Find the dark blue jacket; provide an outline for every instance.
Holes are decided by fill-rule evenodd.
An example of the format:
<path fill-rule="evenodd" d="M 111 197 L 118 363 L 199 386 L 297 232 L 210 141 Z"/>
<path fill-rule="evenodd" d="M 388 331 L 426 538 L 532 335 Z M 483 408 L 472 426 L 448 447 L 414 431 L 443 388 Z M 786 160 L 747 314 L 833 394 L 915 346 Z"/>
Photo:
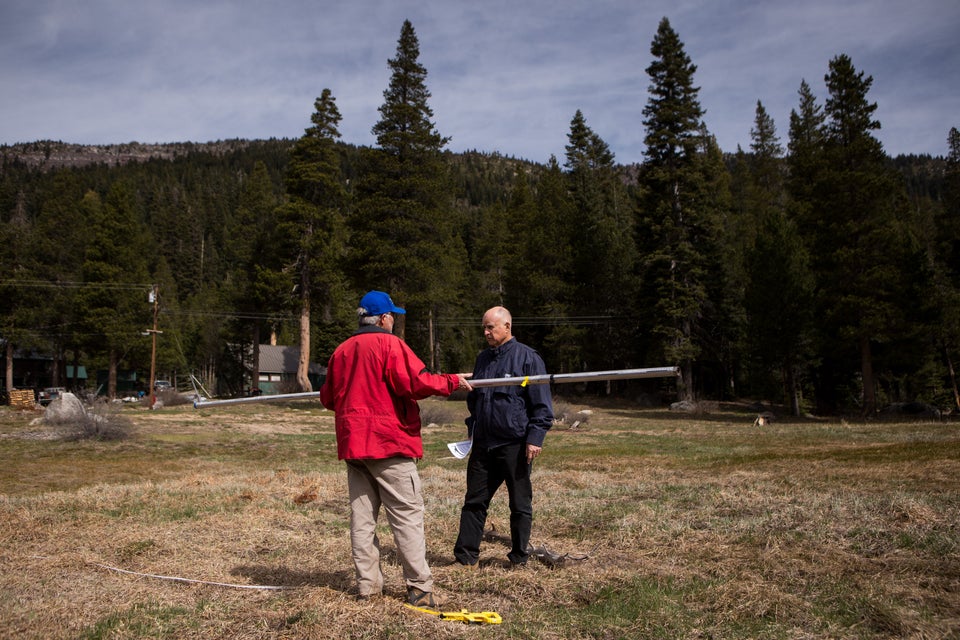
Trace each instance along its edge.
<path fill-rule="evenodd" d="M 470 414 L 466 421 L 469 436 L 473 438 L 473 447 L 491 448 L 518 442 L 542 446 L 546 433 L 553 424 L 552 396 L 549 383 L 523 386 L 516 385 L 476 388 L 468 394 L 467 403 Z M 485 379 L 511 377 L 520 377 L 546 374 L 545 366 L 538 352 L 512 338 L 499 347 L 486 349 L 478 355 L 473 373 L 473 379 Z"/>

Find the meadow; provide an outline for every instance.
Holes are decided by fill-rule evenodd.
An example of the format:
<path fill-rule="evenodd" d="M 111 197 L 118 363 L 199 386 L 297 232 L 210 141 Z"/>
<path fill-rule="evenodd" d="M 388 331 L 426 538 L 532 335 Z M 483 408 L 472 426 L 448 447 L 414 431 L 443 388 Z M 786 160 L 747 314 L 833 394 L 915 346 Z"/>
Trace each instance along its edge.
<path fill-rule="evenodd" d="M 238 405 L 197 410 L 188 405 L 151 410 L 130 406 L 112 409 L 128 436 L 113 441 L 70 437 L 37 419 L 43 413 L 0 408 L 0 637 L 41 639 L 211 638 L 457 638 L 604 639 L 627 638 L 960 638 L 960 430 L 957 422 L 871 422 L 779 418 L 760 428 L 747 408 L 721 404 L 706 414 L 684 414 L 579 398 L 559 402 L 570 415 L 587 408 L 586 422 L 556 424 L 534 469 L 534 545 L 562 559 L 554 563 L 535 561 L 520 571 L 502 566 L 508 548 L 498 536 L 509 531 L 505 489 L 497 496 L 488 523 L 496 528 L 483 546 L 480 570 L 469 572 L 452 563 L 466 463 L 451 456 L 446 444 L 463 439 L 463 401 L 424 401 L 426 457 L 419 464 L 425 493 L 428 554 L 444 611 L 499 612 L 503 624 L 467 625 L 407 609 L 392 539 L 382 514 L 380 535 L 386 584 L 385 597 L 357 602 L 349 546 L 345 470 L 336 457 L 332 414 L 314 402 Z"/>

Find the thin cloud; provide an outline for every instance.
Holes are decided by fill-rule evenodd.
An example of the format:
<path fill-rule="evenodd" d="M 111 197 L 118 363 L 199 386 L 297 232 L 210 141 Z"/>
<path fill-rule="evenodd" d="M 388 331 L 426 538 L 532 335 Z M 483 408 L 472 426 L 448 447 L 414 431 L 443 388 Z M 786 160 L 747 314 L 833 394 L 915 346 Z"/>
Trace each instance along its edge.
<path fill-rule="evenodd" d="M 762 101 L 784 139 L 801 80 L 807 80 L 822 103 L 829 60 L 842 52 L 850 55 L 856 68 L 875 78 L 869 99 L 878 102 L 879 136 L 889 153 L 946 153 L 946 136 L 959 111 L 960 55 L 954 43 L 960 5 L 942 0 L 767 1 L 631 0 L 424 1 L 376 0 L 318 4 L 307 0 L 270 4 L 248 0 L 156 0 L 148 4 L 116 0 L 7 0 L 0 9 L 0 145 L 48 138 L 80 143 L 203 141 L 230 138 L 299 137 L 308 125 L 315 97 L 330 87 L 341 111 L 343 140 L 356 144 L 374 144 L 370 130 L 377 120 L 403 19 L 410 19 L 417 31 L 438 131 L 452 138 L 451 150 L 481 149 L 541 161 L 562 156 L 572 114 L 582 109 L 589 126 L 608 142 L 621 163 L 639 162 L 643 157 L 642 109 L 646 104 L 651 43 L 661 17 L 668 17 L 698 70 L 695 79 L 708 126 L 726 152 L 748 147 L 756 100 Z"/>

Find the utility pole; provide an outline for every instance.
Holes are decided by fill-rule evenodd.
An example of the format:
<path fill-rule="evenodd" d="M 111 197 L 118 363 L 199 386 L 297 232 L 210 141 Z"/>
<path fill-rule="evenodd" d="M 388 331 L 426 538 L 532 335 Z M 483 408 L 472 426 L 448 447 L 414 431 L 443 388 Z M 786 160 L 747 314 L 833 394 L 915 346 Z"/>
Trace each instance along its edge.
<path fill-rule="evenodd" d="M 152 337 L 151 364 L 149 386 L 149 406 L 152 410 L 156 404 L 155 381 L 156 353 L 157 334 L 162 332 L 158 331 L 157 327 L 158 323 L 159 301 L 158 289 L 160 285 L 154 284 L 149 294 L 148 299 L 153 305 L 153 328 L 147 331 Z"/>

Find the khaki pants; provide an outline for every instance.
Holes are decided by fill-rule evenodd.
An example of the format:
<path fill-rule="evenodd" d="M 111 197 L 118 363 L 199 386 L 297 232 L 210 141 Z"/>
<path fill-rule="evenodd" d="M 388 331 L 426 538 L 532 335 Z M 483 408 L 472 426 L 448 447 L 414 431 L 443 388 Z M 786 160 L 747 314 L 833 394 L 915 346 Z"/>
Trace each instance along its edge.
<path fill-rule="evenodd" d="M 347 460 L 347 476 L 351 509 L 351 544 L 360 595 L 382 594 L 383 578 L 380 566 L 380 545 L 375 531 L 381 503 L 386 513 L 388 524 L 392 530 L 406 585 L 433 592 L 432 574 L 426 560 L 426 549 L 424 529 L 424 506 L 416 463 L 412 458 L 396 457 L 379 460 Z"/>

